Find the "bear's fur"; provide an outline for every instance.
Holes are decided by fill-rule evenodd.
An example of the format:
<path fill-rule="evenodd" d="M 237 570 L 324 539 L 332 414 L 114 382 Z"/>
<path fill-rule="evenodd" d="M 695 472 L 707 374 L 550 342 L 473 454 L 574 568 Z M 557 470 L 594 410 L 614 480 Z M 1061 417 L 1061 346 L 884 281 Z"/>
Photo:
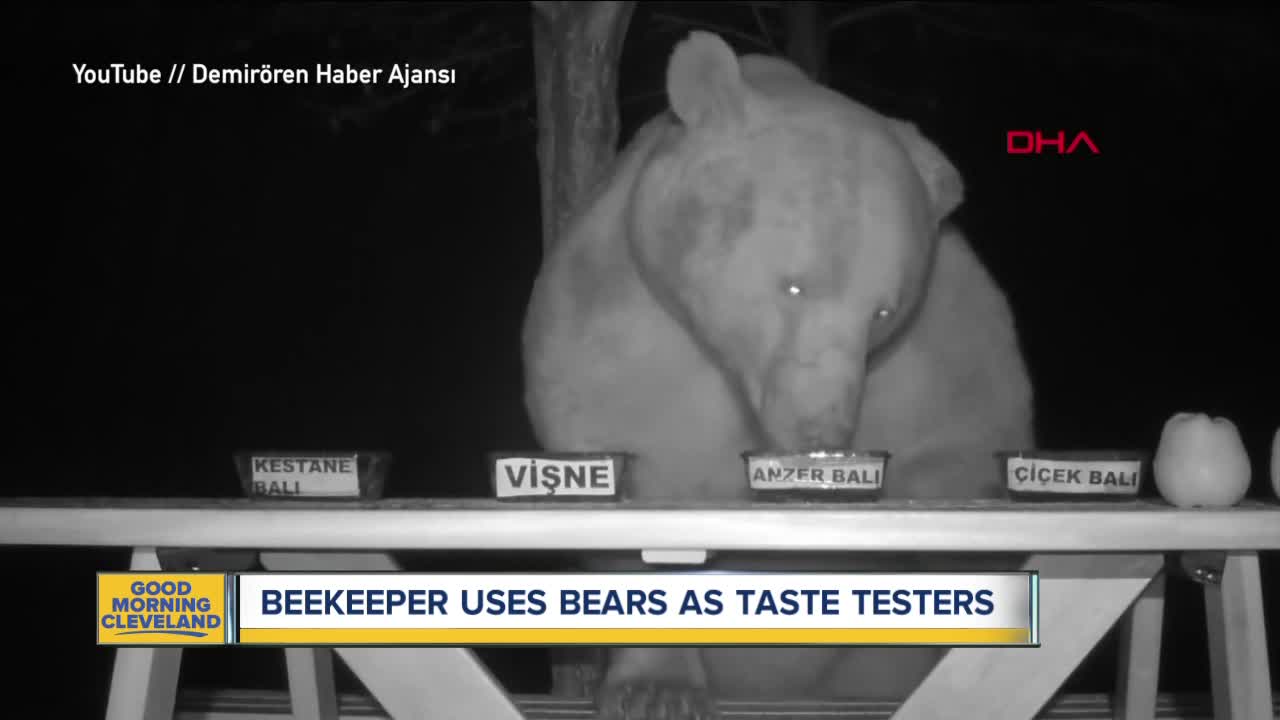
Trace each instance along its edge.
<path fill-rule="evenodd" d="M 647 122 L 617 159 L 611 172 L 545 259 L 532 294 L 523 334 L 527 407 L 541 446 L 556 451 L 629 451 L 636 456 L 631 488 L 637 500 L 734 501 L 748 498 L 741 452 L 765 448 L 851 447 L 892 452 L 886 495 L 891 498 L 987 498 L 1002 492 L 993 451 L 1033 446 L 1031 388 L 1005 298 L 961 235 L 944 222 L 963 197 L 959 172 L 911 125 L 882 115 L 810 81 L 797 67 L 773 57 L 739 57 L 716 35 L 695 32 L 673 51 L 666 82 L 672 109 Z M 923 648 L 625 648 L 614 651 L 606 681 L 605 715 L 619 716 L 625 702 L 665 702 L 672 708 L 691 708 L 687 688 L 703 688 L 718 696 L 905 696 L 941 653 Z M 1013 569 L 1014 559 L 926 561 L 915 557 L 750 554 L 715 558 L 720 567 L 816 570 Z M 588 568 L 633 568 L 636 558 L 604 555 L 588 559 Z M 636 699 L 636 685 L 669 683 L 676 691 Z"/>

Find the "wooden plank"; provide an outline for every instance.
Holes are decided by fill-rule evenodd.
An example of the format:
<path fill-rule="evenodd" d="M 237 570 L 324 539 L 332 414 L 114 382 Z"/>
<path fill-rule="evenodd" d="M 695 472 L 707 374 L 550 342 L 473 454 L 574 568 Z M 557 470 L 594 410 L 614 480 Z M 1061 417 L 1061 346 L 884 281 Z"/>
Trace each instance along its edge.
<path fill-rule="evenodd" d="M 1219 584 L 1205 584 L 1205 598 L 1215 715 L 1216 720 L 1245 720 L 1264 717 L 1270 709 L 1271 689 L 1259 561 L 1256 553 L 1232 553 L 1227 556 Z"/>
<path fill-rule="evenodd" d="M 405 550 L 710 550 L 834 550 L 920 552 L 996 552 L 1014 549 L 1029 552 L 1149 552 L 1183 550 L 1280 550 L 1280 505 L 1252 501 L 1233 508 L 1182 510 L 1158 501 L 1126 503 L 1049 504 L 905 502 L 846 505 L 785 506 L 744 503 L 679 509 L 656 505 L 520 506 L 485 500 L 273 503 L 247 500 L 64 501 L 60 500 L 0 501 L 0 545 L 228 547 L 294 549 Z"/>
<path fill-rule="evenodd" d="M 470 650 L 465 648 L 363 648 L 345 647 L 335 650 L 393 720 L 418 720 L 422 718 L 481 718 L 497 720 L 524 720 L 522 713 L 509 699 L 500 684 Z"/>
<path fill-rule="evenodd" d="M 333 650 L 329 648 L 286 648 L 285 652 L 292 711 L 295 720 L 338 720 L 339 716 L 333 664 Z"/>
<path fill-rule="evenodd" d="M 168 720 L 173 717 L 183 648 L 153 648 L 117 647 L 115 653 L 106 713 L 106 720 Z M 161 569 L 154 547 L 137 547 L 133 552 L 129 569 L 135 571 L 155 571 Z"/>
<path fill-rule="evenodd" d="M 1153 720 L 1156 716 L 1156 704 L 1164 614 L 1166 574 L 1160 571 L 1126 613 L 1120 629 L 1116 691 L 1116 720 Z"/>
<path fill-rule="evenodd" d="M 182 695 L 176 720 L 287 720 L 289 711 L 288 694 L 279 691 L 222 689 L 218 690 L 187 690 Z M 717 705 L 725 720 L 760 720 L 764 718 L 786 718 L 790 720 L 887 720 L 897 708 L 897 704 L 872 701 L 790 701 L 722 701 Z M 1035 718 L 1039 720 L 1112 720 L 1113 704 L 1109 696 L 1102 694 L 1071 694 L 1058 697 Z M 592 720 L 596 715 L 590 700 L 553 698 L 539 695 L 516 695 L 513 699 L 529 720 Z M 1156 716 L 1162 720 L 1212 720 L 1212 699 L 1207 695 L 1160 694 L 1156 701 Z M 381 720 L 387 717 L 370 697 L 354 694 L 340 695 L 341 720 Z M 1280 695 L 1275 700 L 1276 711 L 1280 713 Z"/>
<path fill-rule="evenodd" d="M 896 720 L 950 720 L 956 718 L 982 718 L 986 720 L 1023 720 L 1034 717 L 1059 689 L 1064 681 L 1162 569 L 1164 560 L 1158 555 L 1038 555 L 1030 558 L 1024 568 L 1040 571 L 1040 648 L 952 648 L 892 717 Z"/>
<path fill-rule="evenodd" d="M 394 720 L 434 717 L 456 718 L 492 718 L 496 720 L 523 720 L 521 713 L 508 697 L 502 687 L 471 650 L 464 648 L 344 648 L 334 650 Z M 398 563 L 386 553 L 310 553 L 264 552 L 259 556 L 263 567 L 272 571 L 330 571 L 334 572 L 393 571 L 400 569 Z"/>

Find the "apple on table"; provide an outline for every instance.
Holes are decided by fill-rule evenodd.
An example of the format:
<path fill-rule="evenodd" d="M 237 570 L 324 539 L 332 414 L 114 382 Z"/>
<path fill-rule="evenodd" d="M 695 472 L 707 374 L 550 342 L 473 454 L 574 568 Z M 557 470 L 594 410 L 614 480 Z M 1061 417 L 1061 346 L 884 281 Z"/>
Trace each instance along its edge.
<path fill-rule="evenodd" d="M 1211 417 L 1202 413 L 1180 412 L 1169 418 L 1164 425 L 1153 464 L 1156 487 L 1164 499 L 1177 507 L 1225 507 L 1237 504 L 1246 496 L 1251 480 L 1250 462 L 1241 437 L 1234 423 L 1225 417 Z M 1273 442 L 1272 480 L 1280 493 L 1280 485 L 1276 484 L 1275 446 Z"/>

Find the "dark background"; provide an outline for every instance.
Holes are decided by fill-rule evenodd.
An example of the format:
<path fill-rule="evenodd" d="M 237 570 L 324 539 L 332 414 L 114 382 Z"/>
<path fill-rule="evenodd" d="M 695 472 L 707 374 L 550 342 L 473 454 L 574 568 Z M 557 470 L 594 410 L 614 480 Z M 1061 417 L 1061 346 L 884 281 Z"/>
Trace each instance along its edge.
<path fill-rule="evenodd" d="M 255 8 L 17 10 L 5 51 L 8 223 L 5 266 L 11 384 L 6 403 L 15 431 L 8 495 L 233 496 L 238 492 L 230 455 L 237 448 L 386 448 L 395 454 L 389 496 L 466 496 L 486 493 L 485 451 L 534 446 L 521 403 L 519 328 L 541 249 L 532 107 L 514 101 L 533 86 L 526 4 L 501 2 L 430 20 L 432 9 L 379 6 Z M 1040 442 L 1052 448 L 1155 448 L 1163 421 L 1182 409 L 1225 415 L 1237 424 L 1254 463 L 1253 497 L 1266 497 L 1270 438 L 1280 424 L 1276 348 L 1276 121 L 1276 11 L 1261 9 L 907 6 L 832 32 L 830 83 L 882 111 L 913 119 L 947 152 L 967 179 L 967 201 L 956 217 L 1011 299 L 1035 384 Z M 103 712 L 112 650 L 95 647 L 88 619 L 95 571 L 126 568 L 127 550 L 8 549 L 4 567 L 31 572 L 52 593 L 33 608 L 26 593 L 4 592 L 22 626 L 42 629 L 41 659 L 30 663 L 22 687 L 51 711 L 65 704 L 89 716 Z M 71 65 L 114 63 L 304 66 L 327 61 L 380 67 L 397 61 L 458 68 L 464 88 L 430 88 L 400 103 L 367 102 L 351 90 L 308 86 L 76 86 Z M 689 29 L 668 17 L 681 14 L 710 29 L 754 31 L 752 13 L 737 5 L 642 3 L 632 22 L 622 65 L 624 139 L 665 101 L 658 92 L 670 46 Z M 1202 603 L 1196 586 L 1173 582 L 1161 673 L 1163 689 L 1208 690 Z M 221 649 L 186 653 L 185 685 L 283 687 L 283 657 L 268 651 Z M 1102 154 L 1008 156 L 1004 133 L 1011 129 L 1087 131 Z M 485 652 L 514 690 L 538 690 L 548 682 L 540 650 Z M 549 559 L 411 557 L 423 567 L 548 568 Z M 1068 690 L 1110 689 L 1109 643 L 1071 680 Z M 1263 556 L 1269 611 L 1280 593 L 1275 557 Z M 1274 612 L 1270 627 L 1273 675 L 1280 660 Z M 726 37 L 743 52 L 760 50 L 735 33 Z"/>

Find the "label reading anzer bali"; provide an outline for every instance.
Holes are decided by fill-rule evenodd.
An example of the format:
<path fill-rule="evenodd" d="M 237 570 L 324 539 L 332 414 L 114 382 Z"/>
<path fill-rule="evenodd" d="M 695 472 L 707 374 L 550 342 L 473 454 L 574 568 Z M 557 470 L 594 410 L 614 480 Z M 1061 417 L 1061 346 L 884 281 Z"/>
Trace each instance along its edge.
<path fill-rule="evenodd" d="M 607 456 L 596 458 L 514 457 L 495 458 L 493 472 L 495 496 L 500 499 L 523 497 L 610 497 L 616 495 L 618 484 L 616 460 Z"/>
<path fill-rule="evenodd" d="M 1062 460 L 1010 457 L 1007 461 L 1007 486 L 1010 491 L 1025 493 L 1083 494 L 1132 495 L 1137 494 L 1141 470 L 1141 460 Z"/>
<path fill-rule="evenodd" d="M 752 457 L 748 459 L 748 477 L 750 487 L 755 490 L 793 490 L 816 489 L 877 490 L 882 487 L 885 461 L 881 457 L 834 457 L 830 456 L 819 458 L 805 455 L 787 456 Z"/>
<path fill-rule="evenodd" d="M 251 494 L 257 496 L 342 497 L 355 497 L 359 495 L 359 484 L 356 454 L 346 456 L 252 456 L 250 460 L 251 466 Z"/>

